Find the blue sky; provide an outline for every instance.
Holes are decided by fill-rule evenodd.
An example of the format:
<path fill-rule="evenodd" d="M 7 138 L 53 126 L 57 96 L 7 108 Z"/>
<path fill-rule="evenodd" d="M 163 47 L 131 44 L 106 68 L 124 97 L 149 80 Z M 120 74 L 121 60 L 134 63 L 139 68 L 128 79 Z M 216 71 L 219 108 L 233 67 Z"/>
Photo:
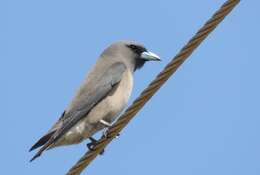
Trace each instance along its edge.
<path fill-rule="evenodd" d="M 28 153 L 28 149 L 38 138 L 44 134 L 57 119 L 71 99 L 86 73 L 104 48 L 114 41 L 125 39 L 132 39 L 143 43 L 152 51 L 161 56 L 163 62 L 146 64 L 144 68 L 135 74 L 135 87 L 131 98 L 132 102 L 156 75 L 204 23 L 221 5 L 225 1 L 175 1 L 167 0 L 157 1 L 139 0 L 125 1 L 75 1 L 59 0 L 55 1 L 9 0 L 1 5 L 1 14 L 3 21 L 1 29 L 1 81 L 3 85 L 1 89 L 2 123 L 0 130 L 2 134 L 0 154 L 1 172 L 5 174 L 64 174 L 86 151 L 86 142 L 79 145 L 59 148 L 45 152 L 41 158 L 32 163 L 28 162 L 34 153 Z M 260 29 L 259 18 L 259 1 L 243 1 L 205 41 L 140 112 L 121 134 L 120 138 L 113 141 L 108 147 L 104 156 L 98 157 L 82 174 L 137 174 L 220 175 L 242 175 L 246 174 L 255 175 L 260 174 L 259 101 L 260 97 L 259 68 L 259 33 Z"/>

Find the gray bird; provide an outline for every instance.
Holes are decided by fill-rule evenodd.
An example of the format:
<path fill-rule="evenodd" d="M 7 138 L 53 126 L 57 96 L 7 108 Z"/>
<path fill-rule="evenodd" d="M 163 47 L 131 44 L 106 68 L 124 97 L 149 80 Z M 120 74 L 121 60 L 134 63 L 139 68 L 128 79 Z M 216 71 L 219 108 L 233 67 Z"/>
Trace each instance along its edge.
<path fill-rule="evenodd" d="M 40 147 L 40 149 L 31 160 L 32 161 L 41 155 L 43 151 L 59 146 L 66 145 L 76 144 L 86 139 L 90 139 L 92 143 L 88 145 L 89 149 L 94 144 L 95 140 L 92 136 L 99 131 L 107 128 L 111 125 L 126 106 L 132 91 L 133 85 L 133 73 L 138 69 L 142 67 L 146 61 L 158 61 L 161 59 L 155 54 L 148 51 L 143 45 L 130 41 L 120 41 L 114 43 L 104 50 L 100 57 L 90 71 L 72 101 L 63 113 L 59 119 L 49 131 L 32 146 L 31 151 Z"/>

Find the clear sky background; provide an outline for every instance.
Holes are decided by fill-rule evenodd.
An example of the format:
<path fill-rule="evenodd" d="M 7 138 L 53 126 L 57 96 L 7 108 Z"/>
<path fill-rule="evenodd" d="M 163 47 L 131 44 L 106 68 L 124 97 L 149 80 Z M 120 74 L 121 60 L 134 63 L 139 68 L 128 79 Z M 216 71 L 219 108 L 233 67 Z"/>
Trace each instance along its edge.
<path fill-rule="evenodd" d="M 132 102 L 148 84 L 216 10 L 221 6 L 224 0 L 214 1 L 193 1 L 189 0 L 177 1 L 165 0 L 159 1 L 141 0 L 123 1 L 89 1 L 47 0 L 43 1 L 27 0 L 10 0 L 2 3 L 0 12 L 2 17 L 1 34 L 1 101 L 1 140 L 0 159 L 1 174 L 25 174 L 29 175 L 64 174 L 86 151 L 86 141 L 79 145 L 54 149 L 46 152 L 33 163 L 28 163 L 34 153 L 28 153 L 28 149 L 44 134 L 58 118 L 71 99 L 82 80 L 101 52 L 112 42 L 123 39 L 132 39 L 143 43 L 152 51 L 161 56 L 162 62 L 151 62 L 135 74 L 135 87 L 131 98 Z M 108 174 L 118 175 L 147 174 L 153 175 L 164 174 L 189 175 L 260 175 L 260 169 L 260 114 L 259 110 L 260 88 L 259 77 L 260 73 L 259 34 L 260 29 L 259 16 L 260 2 L 255 0 L 242 2 L 188 59 L 176 73 L 147 104 L 121 134 L 120 138 L 113 141 L 107 148 L 104 156 L 100 156 L 82 173 L 91 175 Z"/>

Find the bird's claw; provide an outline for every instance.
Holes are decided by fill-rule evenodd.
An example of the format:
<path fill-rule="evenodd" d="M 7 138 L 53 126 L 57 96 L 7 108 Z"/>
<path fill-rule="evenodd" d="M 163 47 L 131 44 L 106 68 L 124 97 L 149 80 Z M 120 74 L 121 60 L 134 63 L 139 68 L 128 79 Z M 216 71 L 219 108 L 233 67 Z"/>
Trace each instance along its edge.
<path fill-rule="evenodd" d="M 102 119 L 100 119 L 102 120 L 98 121 L 106 127 L 103 131 L 102 139 L 103 138 L 108 138 L 108 131 L 109 129 L 112 125 L 112 123 L 110 123 Z M 118 133 L 116 136 L 116 138 L 118 138 L 120 134 Z"/>
<path fill-rule="evenodd" d="M 98 141 L 92 137 L 89 138 L 91 142 L 87 144 L 87 146 L 90 151 L 94 151 L 94 148 Z M 104 154 L 105 150 L 104 149 L 98 154 L 103 155 Z"/>
<path fill-rule="evenodd" d="M 103 131 L 102 138 L 108 138 L 108 128 L 105 128 Z"/>
<path fill-rule="evenodd" d="M 94 150 L 93 147 L 94 149 L 94 144 L 91 142 L 87 144 L 88 149 L 92 151 Z"/>
<path fill-rule="evenodd" d="M 108 132 L 109 128 L 105 128 L 103 131 L 102 139 L 103 138 L 108 138 Z M 121 133 L 118 133 L 115 138 L 119 138 L 120 134 Z"/>

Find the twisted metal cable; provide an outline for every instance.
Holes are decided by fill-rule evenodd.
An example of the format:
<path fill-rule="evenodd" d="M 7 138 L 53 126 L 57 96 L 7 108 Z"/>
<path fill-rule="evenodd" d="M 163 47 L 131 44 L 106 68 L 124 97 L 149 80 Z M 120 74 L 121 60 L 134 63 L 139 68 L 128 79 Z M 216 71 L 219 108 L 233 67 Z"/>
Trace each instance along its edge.
<path fill-rule="evenodd" d="M 217 26 L 232 10 L 241 0 L 227 0 L 217 12 L 213 15 L 211 19 L 206 22 L 206 23 L 187 44 L 181 50 L 163 70 L 162 72 L 157 75 L 157 76 L 141 94 L 125 112 L 117 121 L 113 126 L 109 128 L 106 138 L 101 138 L 94 147 L 93 150 L 87 152 L 69 171 L 66 175 L 78 175 L 89 165 L 91 161 L 95 159 L 99 154 L 117 135 L 128 123 L 135 115 L 145 104 L 159 89 L 170 77 L 177 69 L 192 53 L 202 42 Z"/>

